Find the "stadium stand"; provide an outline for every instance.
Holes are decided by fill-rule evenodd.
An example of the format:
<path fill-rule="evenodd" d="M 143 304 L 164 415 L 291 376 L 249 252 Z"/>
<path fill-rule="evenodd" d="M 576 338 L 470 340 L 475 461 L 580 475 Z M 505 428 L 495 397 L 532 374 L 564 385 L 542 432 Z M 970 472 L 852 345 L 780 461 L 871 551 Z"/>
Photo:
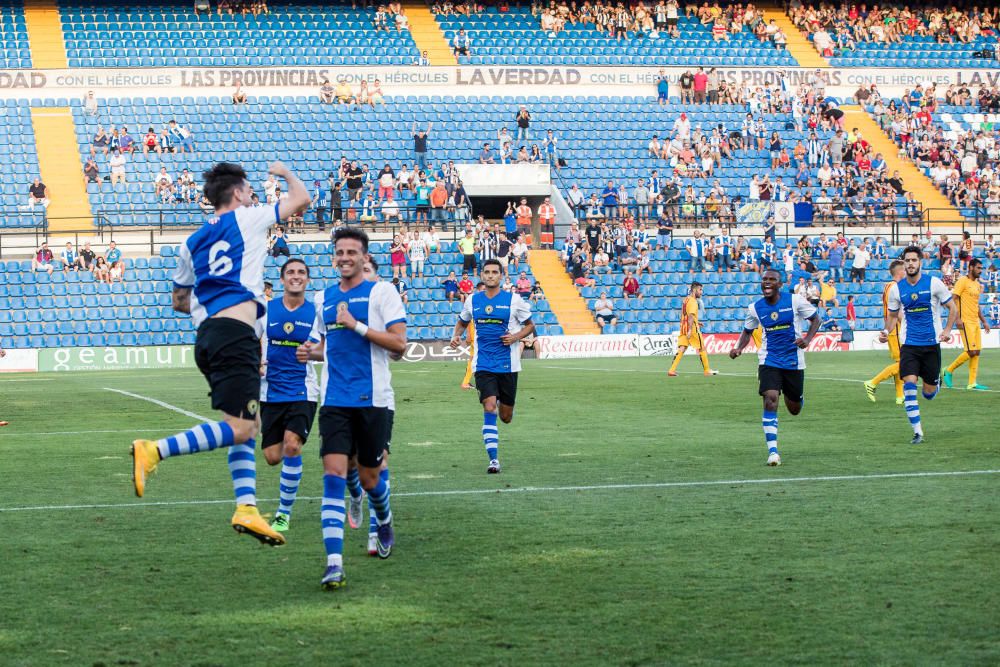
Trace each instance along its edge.
<path fill-rule="evenodd" d="M 996 29 L 998 16 L 995 7 L 958 9 L 954 6 L 921 8 L 874 6 L 848 4 L 824 5 L 817 7 L 811 5 L 790 9 L 790 15 L 794 24 L 809 33 L 818 50 L 827 57 L 833 66 L 846 67 L 965 68 L 1000 68 L 1000 62 Z"/>
<path fill-rule="evenodd" d="M 32 67 L 30 48 L 23 10 L 23 2 L 16 0 L 0 0 L 0 43 L 3 47 L 0 51 L 0 69 L 7 69 L 28 68 Z"/>
<path fill-rule="evenodd" d="M 374 26 L 375 10 L 342 6 L 305 5 L 275 6 L 266 15 L 214 13 L 197 15 L 189 2 L 143 6 L 121 0 L 98 4 L 76 0 L 59 4 L 70 67 L 262 66 L 371 65 L 412 65 L 420 55 L 407 31 L 376 30 Z"/>
<path fill-rule="evenodd" d="M 650 97 L 587 97 L 411 96 L 388 98 L 386 106 L 354 112 L 341 105 L 321 105 L 316 97 L 260 97 L 245 106 L 231 107 L 214 97 L 108 99 L 99 116 L 86 116 L 78 101 L 73 102 L 81 161 L 85 161 L 99 124 L 106 129 L 126 127 L 137 141 L 149 126 L 158 133 L 174 118 L 193 131 L 198 148 L 195 153 L 134 154 L 129 157 L 127 186 L 89 184 L 91 207 L 117 225 L 189 223 L 192 207 L 132 215 L 130 208 L 157 206 L 153 180 L 163 164 L 174 178 L 184 167 L 197 174 L 223 158 L 245 164 L 257 183 L 263 179 L 268 151 L 276 144 L 297 143 L 307 135 L 310 149 L 294 161 L 295 168 L 307 179 L 324 179 L 341 154 L 367 165 L 375 173 L 387 162 L 397 170 L 402 164 L 412 164 L 412 121 L 433 122 L 429 153 L 429 161 L 477 162 L 484 141 L 497 147 L 497 131 L 504 126 L 515 132 L 514 113 L 524 103 L 532 113 L 533 139 L 513 142 L 514 146 L 541 144 L 547 129 L 553 129 L 559 141 L 559 154 L 568 164 L 559 174 L 566 187 L 575 182 L 587 194 L 601 192 L 608 180 L 633 185 L 639 178 L 648 179 L 655 168 L 665 180 L 672 170 L 667 160 L 650 156 L 647 144 L 655 133 L 666 139 L 682 114 L 688 118 L 695 138 L 700 127 L 707 139 L 721 124 L 726 135 L 740 132 L 747 115 L 745 105 L 659 105 Z M 770 173 L 769 146 L 762 150 L 754 146 L 747 150 L 733 150 L 733 157 L 721 161 L 710 178 L 682 179 L 697 195 L 706 195 L 717 179 L 729 199 L 746 195 L 751 173 Z M 790 156 L 798 140 L 808 142 L 807 130 L 796 131 L 790 112 L 758 114 L 768 141 L 776 131 Z M 791 166 L 775 170 L 772 177 L 792 187 L 796 169 Z M 603 132 L 601 118 L 615 118 L 621 124 L 613 131 Z M 102 174 L 108 175 L 107 157 L 100 153 L 97 160 Z M 818 138 L 825 141 L 831 133 L 818 128 Z M 817 167 L 810 168 L 810 178 L 814 184 Z M 334 124 L 340 129 L 337 133 L 327 131 Z"/>
<path fill-rule="evenodd" d="M 457 14 L 437 16 L 449 45 L 459 30 L 464 30 L 471 39 L 470 55 L 458 57 L 461 64 L 478 65 L 614 65 L 733 66 L 752 64 L 758 66 L 795 66 L 796 62 L 788 52 L 754 36 L 752 24 L 743 27 L 737 32 L 724 31 L 728 36 L 725 41 L 713 40 L 712 25 L 703 25 L 697 17 L 680 15 L 678 19 L 679 38 L 651 37 L 648 30 L 636 32 L 629 28 L 622 39 L 616 39 L 609 30 L 598 31 L 592 23 L 569 23 L 557 34 L 543 30 L 540 18 L 533 16 L 528 8 L 511 8 L 504 12 L 490 6 L 485 12 L 469 16 Z"/>
<path fill-rule="evenodd" d="M 635 266 L 616 265 L 605 271 L 587 271 L 596 285 L 579 287 L 581 295 L 592 309 L 597 298 L 605 291 L 613 301 L 618 324 L 604 326 L 603 333 L 629 333 L 658 334 L 674 330 L 678 324 L 681 304 L 693 279 L 705 285 L 703 304 L 705 311 L 703 329 L 704 333 L 731 333 L 740 332 L 748 301 L 759 296 L 760 275 L 755 271 L 719 273 L 714 270 L 689 273 L 690 255 L 684 239 L 674 238 L 668 248 L 653 250 L 650 254 L 650 270 L 639 277 L 639 287 L 642 298 L 624 298 L 623 289 L 624 269 L 634 272 Z M 837 305 L 828 304 L 842 329 L 846 326 L 846 298 L 854 296 L 858 330 L 879 331 L 884 323 L 881 304 L 882 287 L 888 279 L 889 258 L 897 256 L 904 246 L 886 246 L 885 257 L 870 259 L 863 284 L 845 280 L 834 283 Z M 808 258 L 814 266 L 811 283 L 820 295 L 821 280 L 828 278 L 829 260 L 825 259 L 819 238 L 811 235 L 800 239 L 777 238 L 775 266 L 783 268 L 782 256 L 786 248 L 794 248 L 797 259 Z M 942 264 L 936 253 L 938 239 L 937 235 L 929 241 L 934 247 L 931 259 L 925 261 L 925 267 L 936 275 L 941 275 Z M 761 238 L 747 238 L 747 244 L 759 262 L 762 243 Z M 865 246 L 865 237 L 849 236 L 844 239 L 854 247 Z M 577 246 L 573 243 L 559 242 L 565 257 L 570 257 Z M 973 251 L 975 257 L 988 258 L 986 248 L 980 244 Z M 796 283 L 804 272 L 790 279 Z M 591 264 L 584 258 L 588 269 Z M 566 267 L 571 271 L 573 262 Z"/>
<path fill-rule="evenodd" d="M 29 212 L 22 210 L 28 200 L 28 187 L 39 173 L 39 167 L 30 110 L 26 103 L 22 105 L 14 100 L 4 100 L 0 109 L 0 134 L 5 138 L 0 143 L 0 172 L 5 182 L 0 191 L 0 227 L 8 228 L 19 227 L 33 227 L 41 222 L 42 210 L 40 206 Z"/>
<path fill-rule="evenodd" d="M 190 317 L 174 312 L 171 307 L 172 271 L 176 264 L 178 246 L 163 246 L 158 256 L 126 258 L 125 282 L 96 283 L 89 272 L 31 272 L 31 261 L 0 261 L 0 334 L 5 346 L 25 348 L 41 347 L 194 344 L 194 332 Z M 424 277 L 408 279 L 409 338 L 417 340 L 450 338 L 460 303 L 447 303 L 442 285 L 450 271 L 461 271 L 462 261 L 453 244 L 445 242 L 440 253 L 433 253 L 428 260 Z M 329 243 L 292 243 L 289 254 L 304 259 L 311 269 L 314 285 L 324 284 L 337 275 L 332 265 Z M 563 333 L 547 302 L 543 299 L 533 303 L 539 334 L 557 335 Z M 371 245 L 372 254 L 379 263 L 383 279 L 391 279 L 389 243 L 377 242 Z M 282 292 L 277 272 L 286 259 L 268 257 L 264 279 L 273 283 L 277 294 Z M 527 263 L 520 266 L 534 283 Z M 59 246 L 52 249 L 58 256 Z"/>

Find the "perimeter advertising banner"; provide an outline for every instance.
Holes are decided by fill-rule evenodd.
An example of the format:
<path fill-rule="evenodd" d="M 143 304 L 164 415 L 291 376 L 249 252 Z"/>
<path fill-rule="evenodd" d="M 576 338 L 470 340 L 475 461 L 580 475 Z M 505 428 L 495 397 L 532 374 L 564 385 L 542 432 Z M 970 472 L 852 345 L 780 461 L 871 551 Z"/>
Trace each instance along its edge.
<path fill-rule="evenodd" d="M 94 89 L 100 95 L 105 90 L 128 91 L 115 94 L 147 93 L 155 89 L 186 88 L 195 91 L 229 91 L 241 83 L 252 94 L 266 88 L 300 88 L 315 95 L 324 79 L 332 81 L 344 80 L 352 84 L 379 79 L 387 95 L 398 94 L 401 89 L 431 86 L 445 87 L 454 86 L 472 90 L 511 86 L 546 87 L 548 94 L 559 94 L 558 89 L 591 86 L 654 86 L 661 72 L 674 84 L 689 67 L 519 67 L 497 66 L 429 67 L 353 67 L 310 67 L 149 68 L 83 68 L 40 70 L 0 70 L 0 90 L 66 91 Z M 1000 86 L 1000 70 L 978 69 L 827 68 L 823 71 L 828 78 L 828 91 L 838 95 L 849 95 L 861 85 L 875 84 L 886 93 L 896 93 L 919 84 L 946 87 L 951 84 Z M 804 68 L 721 67 L 717 70 L 725 80 L 734 84 L 749 83 L 754 86 L 777 82 L 782 71 L 789 84 L 794 86 L 806 80 L 812 71 Z"/>
<path fill-rule="evenodd" d="M 179 346 L 115 347 L 75 347 L 42 349 L 38 351 L 38 370 L 43 372 L 124 370 L 137 369 L 195 368 L 193 345 Z"/>

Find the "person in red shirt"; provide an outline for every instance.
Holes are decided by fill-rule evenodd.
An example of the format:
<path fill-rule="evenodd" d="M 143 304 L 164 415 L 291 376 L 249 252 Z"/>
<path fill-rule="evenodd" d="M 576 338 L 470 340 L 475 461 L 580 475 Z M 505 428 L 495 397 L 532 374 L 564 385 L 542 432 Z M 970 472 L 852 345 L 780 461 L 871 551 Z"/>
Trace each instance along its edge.
<path fill-rule="evenodd" d="M 630 270 L 627 269 L 623 283 L 623 292 L 626 299 L 637 298 L 641 298 L 639 283 Z"/>
<path fill-rule="evenodd" d="M 152 127 L 150 127 L 145 135 L 143 139 L 142 149 L 144 154 L 154 151 L 158 153 L 161 152 L 158 143 L 158 139 L 157 135 Z"/>
<path fill-rule="evenodd" d="M 462 273 L 462 280 L 458 282 L 459 291 L 464 298 L 471 294 L 474 288 L 474 285 L 467 273 Z"/>
<path fill-rule="evenodd" d="M 856 328 L 856 322 L 857 318 L 855 308 L 854 299 L 854 295 L 849 295 L 846 307 L 846 318 L 848 325 L 852 330 Z"/>
<path fill-rule="evenodd" d="M 697 72 L 694 76 L 694 82 L 693 86 L 694 94 L 694 102 L 698 104 L 702 104 L 706 102 L 707 80 L 707 75 L 702 68 L 699 68 Z"/>
<path fill-rule="evenodd" d="M 857 167 L 862 175 L 866 175 L 871 169 L 871 160 L 867 153 L 862 153 L 857 160 Z"/>

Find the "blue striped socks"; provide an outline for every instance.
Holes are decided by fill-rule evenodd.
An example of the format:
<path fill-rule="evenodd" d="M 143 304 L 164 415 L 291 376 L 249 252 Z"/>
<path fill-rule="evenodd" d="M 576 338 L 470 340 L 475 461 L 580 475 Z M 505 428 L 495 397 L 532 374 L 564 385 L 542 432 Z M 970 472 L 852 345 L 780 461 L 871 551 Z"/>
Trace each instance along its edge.
<path fill-rule="evenodd" d="M 230 446 L 228 450 L 228 463 L 232 479 L 237 505 L 256 505 L 256 479 L 255 456 L 255 441 L 251 439 L 243 444 Z"/>
<path fill-rule="evenodd" d="M 327 566 L 342 566 L 343 539 L 345 514 L 345 496 L 346 478 L 334 475 L 325 474 L 323 480 L 324 491 L 321 507 L 321 518 L 323 542 L 327 555 Z"/>
<path fill-rule="evenodd" d="M 233 445 L 235 440 L 233 431 L 229 424 L 222 422 L 201 424 L 185 432 L 157 441 L 161 460 L 169 457 L 214 450 L 218 447 L 227 447 Z"/>
<path fill-rule="evenodd" d="M 371 496 L 369 494 L 369 513 L 370 517 L 369 526 L 369 536 L 374 536 L 376 533 L 378 524 L 374 507 L 371 500 Z M 380 479 L 388 489 L 390 486 L 390 477 L 389 470 L 386 468 L 380 471 L 379 475 Z"/>
<path fill-rule="evenodd" d="M 370 489 L 368 494 L 372 508 L 375 514 L 378 525 L 384 525 L 392 522 L 392 516 L 390 506 L 390 492 L 388 482 L 380 476 L 378 483 L 374 488 Z"/>
<path fill-rule="evenodd" d="M 352 468 L 348 470 L 346 479 L 347 489 L 353 499 L 358 500 L 361 496 L 363 491 L 360 479 L 358 468 Z"/>
<path fill-rule="evenodd" d="M 482 428 L 482 435 L 487 454 L 490 461 L 496 460 L 498 452 L 498 441 L 497 414 L 494 412 L 484 412 L 484 424 Z"/>
<path fill-rule="evenodd" d="M 283 458 L 279 484 L 279 506 L 277 512 L 286 516 L 290 517 L 302 475 L 302 456 L 296 456 Z"/>
<path fill-rule="evenodd" d="M 777 446 L 778 444 L 778 419 L 777 412 L 764 410 L 762 416 L 762 425 L 769 454 L 778 452 Z"/>
<path fill-rule="evenodd" d="M 903 389 L 904 403 L 907 416 L 915 434 L 923 435 L 919 407 L 917 397 L 917 384 L 910 382 L 904 382 Z"/>

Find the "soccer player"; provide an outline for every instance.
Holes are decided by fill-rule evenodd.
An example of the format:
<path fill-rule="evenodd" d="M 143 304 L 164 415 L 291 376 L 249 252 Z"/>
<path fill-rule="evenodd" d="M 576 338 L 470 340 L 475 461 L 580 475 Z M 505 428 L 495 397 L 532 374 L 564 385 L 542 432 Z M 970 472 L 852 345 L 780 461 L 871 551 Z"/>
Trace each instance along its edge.
<path fill-rule="evenodd" d="M 791 415 L 798 415 L 802 410 L 804 395 L 805 350 L 819 330 L 820 320 L 816 308 L 802 297 L 782 290 L 782 279 L 778 270 L 768 269 L 763 272 L 761 282 L 763 297 L 749 306 L 742 333 L 735 347 L 730 353 L 730 358 L 736 359 L 750 341 L 753 331 L 760 325 L 763 330 L 763 340 L 758 352 L 759 393 L 763 399 L 762 425 L 768 450 L 767 466 L 781 466 L 781 460 L 778 450 L 778 397 L 783 394 L 786 407 Z M 805 320 L 809 321 L 808 331 L 803 335 L 802 326 Z"/>
<path fill-rule="evenodd" d="M 216 213 L 181 245 L 174 275 L 173 307 L 177 312 L 190 313 L 197 328 L 194 360 L 209 383 L 212 407 L 224 413 L 222 421 L 199 425 L 185 432 L 157 441 L 135 440 L 131 446 L 135 495 L 143 496 L 148 475 L 154 471 L 161 460 L 174 456 L 210 451 L 218 447 L 228 447 L 228 461 L 238 506 L 231 522 L 237 532 L 249 534 L 265 544 L 280 545 L 286 540 L 261 517 L 256 506 L 255 444 L 260 392 L 261 347 L 255 324 L 264 313 L 263 270 L 269 228 L 307 206 L 310 198 L 305 185 L 284 165 L 276 161 L 268 170 L 288 183 L 288 195 L 273 206 L 250 208 L 251 188 L 242 166 L 221 162 L 204 173 L 203 192 Z"/>
<path fill-rule="evenodd" d="M 456 349 L 471 322 L 475 324 L 474 348 L 472 367 L 484 414 L 482 431 L 484 444 L 489 461 L 487 474 L 498 474 L 501 470 L 498 455 L 498 439 L 497 418 L 509 425 L 513 418 L 522 345 L 521 341 L 535 331 L 530 305 L 517 294 L 501 290 L 500 285 L 504 270 L 498 259 L 490 259 L 483 262 L 480 276 L 485 286 L 483 291 L 474 293 L 468 297 L 456 323 L 450 345 Z"/>
<path fill-rule="evenodd" d="M 284 290 L 283 296 L 268 302 L 262 346 L 263 353 L 260 404 L 262 449 L 268 465 L 282 464 L 279 486 L 279 506 L 271 527 L 280 533 L 288 530 L 292 510 L 302 475 L 301 451 L 313 426 L 319 390 L 313 365 L 299 363 L 295 354 L 298 347 L 309 340 L 315 319 L 315 305 L 304 297 L 310 278 L 308 266 L 301 259 L 291 258 L 281 267 L 280 277 Z"/>
<path fill-rule="evenodd" d="M 903 384 L 899 371 L 900 350 L 899 345 L 899 327 L 898 323 L 893 329 L 889 330 L 888 343 L 890 356 L 893 362 L 887 366 L 874 377 L 863 384 L 869 400 L 876 402 L 875 394 L 879 383 L 893 376 L 896 392 L 896 405 L 902 405 L 904 401 L 903 390 Z M 887 320 L 889 309 L 889 295 L 891 288 L 905 275 L 903 261 L 895 260 L 890 263 L 889 269 L 891 280 L 884 286 L 882 299 L 883 307 L 883 315 Z"/>
<path fill-rule="evenodd" d="M 342 561 L 346 480 L 350 457 L 356 453 L 361 484 L 368 494 L 378 522 L 376 544 L 379 558 L 389 558 L 394 542 L 389 486 L 379 475 L 388 439 L 389 412 L 393 399 L 388 361 L 390 353 L 403 354 L 406 348 L 406 326 L 405 311 L 399 294 L 390 283 L 366 281 L 363 270 L 368 250 L 368 236 L 362 231 L 344 226 L 334 233 L 334 257 L 341 280 L 315 296 L 316 318 L 311 339 L 323 344 L 306 343 L 298 348 L 296 354 L 300 362 L 325 359 L 319 419 L 324 477 L 324 488 L 321 509 L 323 540 L 327 555 L 327 567 L 320 585 L 329 590 L 342 587 L 346 582 Z"/>
<path fill-rule="evenodd" d="M 678 338 L 678 348 L 667 376 L 674 377 L 678 375 L 676 370 L 688 347 L 692 346 L 698 351 L 704 370 L 704 375 L 708 376 L 717 374 L 717 371 L 710 368 L 708 358 L 704 348 L 703 341 L 700 330 L 699 311 L 699 301 L 703 293 L 703 285 L 695 280 L 690 287 L 689 294 L 682 303 L 680 323 L 680 334 Z"/>
<path fill-rule="evenodd" d="M 953 388 L 953 374 L 956 369 L 967 361 L 969 362 L 969 377 L 967 390 L 988 391 L 988 387 L 978 384 L 977 379 L 981 347 L 980 323 L 988 334 L 991 329 L 987 318 L 983 316 L 979 303 L 982 286 L 980 282 L 982 263 L 980 259 L 970 259 L 968 263 L 967 275 L 960 277 L 951 292 L 957 300 L 961 318 L 958 325 L 965 349 L 948 367 L 943 375 L 943 384 L 949 388 Z"/>
<path fill-rule="evenodd" d="M 356 455 L 350 460 L 347 478 L 347 487 L 350 498 L 347 515 L 349 525 L 354 529 L 359 527 L 363 518 L 363 504 L 364 494 L 357 468 L 357 459 Z M 392 394 L 389 400 L 387 438 L 385 453 L 379 473 L 380 478 L 391 488 L 388 461 L 390 456 L 391 440 L 395 412 L 394 393 L 390 384 L 389 390 Z M 369 497 L 369 519 L 368 552 L 370 556 L 378 556 L 377 537 L 377 531 L 378 525 L 375 511 Z M 364 263 L 363 272 L 366 280 L 377 282 L 381 280 L 378 274 L 378 262 L 369 254 Z M 390 352 L 390 359 L 397 361 L 403 357 Z"/>
<path fill-rule="evenodd" d="M 914 434 L 910 444 L 923 443 L 923 432 L 917 396 L 917 377 L 923 378 L 922 394 L 927 400 L 931 400 L 938 394 L 941 365 L 940 341 L 950 340 L 951 330 L 958 316 L 958 310 L 951 293 L 940 279 L 922 274 L 922 250 L 916 246 L 909 246 L 902 252 L 905 276 L 890 289 L 885 327 L 880 333 L 879 341 L 886 343 L 890 332 L 899 324 L 900 353 L 900 372 L 904 385 L 904 406 Z M 947 306 L 949 312 L 947 322 L 942 330 L 940 314 L 942 306 Z"/>

